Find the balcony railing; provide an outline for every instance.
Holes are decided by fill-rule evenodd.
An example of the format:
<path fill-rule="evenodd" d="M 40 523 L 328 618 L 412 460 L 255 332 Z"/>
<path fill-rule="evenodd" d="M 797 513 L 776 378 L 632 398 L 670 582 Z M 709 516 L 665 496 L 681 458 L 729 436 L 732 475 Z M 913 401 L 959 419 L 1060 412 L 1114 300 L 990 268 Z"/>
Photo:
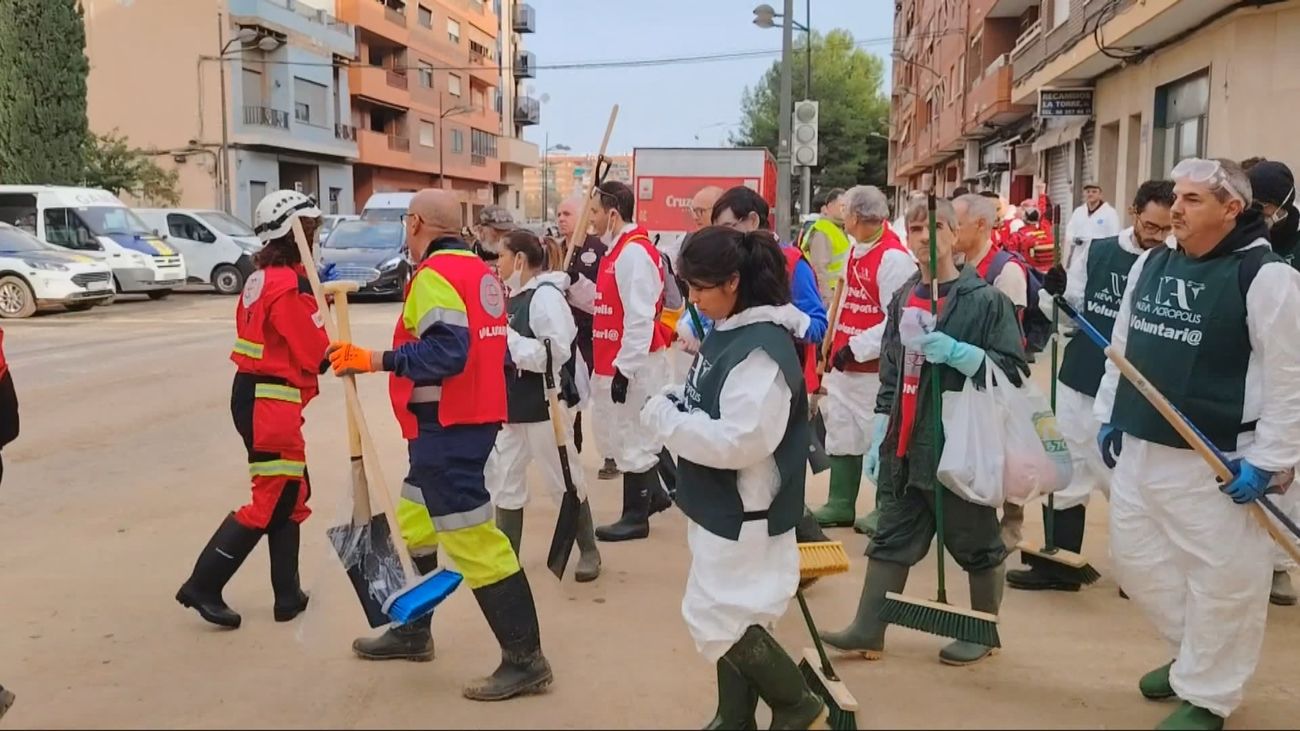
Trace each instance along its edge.
<path fill-rule="evenodd" d="M 334 17 L 325 11 L 311 7 L 297 0 L 264 0 L 269 3 L 293 12 L 307 20 L 348 35 L 352 34 L 351 25 Z"/>
<path fill-rule="evenodd" d="M 536 99 L 529 97 L 519 97 L 516 99 L 515 112 L 515 123 L 523 125 L 535 125 L 540 123 L 540 102 Z"/>
<path fill-rule="evenodd" d="M 350 142 L 356 142 L 356 129 L 354 126 L 345 124 L 335 124 L 335 137 L 340 140 Z"/>
<path fill-rule="evenodd" d="M 394 88 L 404 90 L 408 89 L 409 81 L 407 75 L 389 69 L 386 73 L 386 80 L 388 85 Z"/>
<path fill-rule="evenodd" d="M 405 27 L 407 24 L 407 17 L 404 10 L 399 10 L 391 6 L 385 5 L 385 16 L 387 20 L 401 26 Z"/>
<path fill-rule="evenodd" d="M 485 167 L 487 160 L 486 156 L 477 154 L 471 154 L 471 165 L 478 167 Z"/>
<path fill-rule="evenodd" d="M 526 3 L 520 3 L 515 6 L 513 20 L 513 30 L 517 33 L 532 33 L 536 32 L 536 16 L 535 9 L 530 5 Z"/>
<path fill-rule="evenodd" d="M 288 112 L 263 106 L 244 106 L 244 120 L 245 124 L 271 127 L 279 129 L 288 130 L 290 125 Z"/>
<path fill-rule="evenodd" d="M 1015 59 L 1022 55 L 1029 46 L 1041 36 L 1042 32 L 1042 21 L 1040 19 L 1028 27 L 1017 39 L 1015 44 L 1010 52 L 1010 58 Z"/>
<path fill-rule="evenodd" d="M 391 134 L 387 136 L 389 149 L 397 152 L 401 152 L 405 153 L 410 151 L 410 142 L 409 138 Z"/>
<path fill-rule="evenodd" d="M 531 78 L 535 77 L 536 65 L 535 55 L 531 52 L 522 52 L 516 55 L 515 74 L 517 78 Z"/>

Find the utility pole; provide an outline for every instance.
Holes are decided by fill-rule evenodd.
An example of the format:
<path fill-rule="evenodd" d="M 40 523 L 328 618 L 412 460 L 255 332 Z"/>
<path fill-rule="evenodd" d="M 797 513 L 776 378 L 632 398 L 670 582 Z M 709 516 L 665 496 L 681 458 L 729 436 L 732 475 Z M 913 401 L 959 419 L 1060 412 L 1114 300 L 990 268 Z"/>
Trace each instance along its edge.
<path fill-rule="evenodd" d="M 806 59 L 805 64 L 806 78 L 804 99 L 812 101 L 812 55 L 811 0 L 807 0 L 806 5 L 805 27 Z M 811 178 L 811 167 L 803 166 L 801 170 L 801 184 L 800 207 L 801 214 L 806 216 L 812 213 L 811 208 L 812 189 Z"/>
<path fill-rule="evenodd" d="M 782 20 L 782 54 L 779 105 L 779 138 L 777 154 L 777 205 L 776 220 L 778 237 L 784 240 L 791 235 L 790 217 L 792 197 L 791 140 L 793 106 L 792 91 L 793 0 L 784 0 L 784 14 Z"/>
<path fill-rule="evenodd" d="M 218 61 L 221 109 L 221 133 L 222 199 L 221 204 L 225 213 L 232 213 L 231 177 L 229 155 L 229 120 L 227 96 L 226 65 L 224 57 L 227 47 L 224 38 L 224 15 L 219 11 L 217 15 L 218 25 L 218 40 L 221 51 Z M 249 211 L 250 218 L 253 211 Z M 199 93 L 204 93 L 200 88 Z"/>

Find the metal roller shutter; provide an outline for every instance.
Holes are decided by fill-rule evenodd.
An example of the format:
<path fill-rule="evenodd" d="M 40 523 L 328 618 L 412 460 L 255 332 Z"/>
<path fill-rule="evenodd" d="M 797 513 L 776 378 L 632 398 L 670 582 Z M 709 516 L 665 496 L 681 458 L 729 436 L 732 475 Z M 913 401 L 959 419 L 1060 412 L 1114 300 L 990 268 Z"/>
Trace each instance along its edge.
<path fill-rule="evenodd" d="M 1052 148 L 1047 151 L 1047 168 L 1048 172 L 1047 187 L 1047 193 L 1053 205 L 1059 205 L 1066 220 L 1074 208 L 1072 178 L 1070 174 L 1070 143 Z"/>

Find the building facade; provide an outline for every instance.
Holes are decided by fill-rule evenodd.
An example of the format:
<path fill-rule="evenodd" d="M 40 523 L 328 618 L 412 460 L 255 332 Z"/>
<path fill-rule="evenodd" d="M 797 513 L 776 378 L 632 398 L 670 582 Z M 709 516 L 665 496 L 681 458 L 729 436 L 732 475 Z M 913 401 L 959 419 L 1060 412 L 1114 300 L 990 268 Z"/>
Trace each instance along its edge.
<path fill-rule="evenodd" d="M 533 222 L 544 221 L 554 221 L 559 204 L 571 195 L 582 192 L 591 182 L 597 159 L 595 155 L 552 155 L 545 156 L 540 167 L 527 170 L 523 178 L 524 200 L 524 220 Z M 632 155 L 614 155 L 609 157 L 610 167 L 606 180 L 615 180 L 631 185 L 633 181 Z"/>
<path fill-rule="evenodd" d="M 539 163 L 539 150 L 537 144 L 523 140 L 525 128 L 539 124 L 541 120 L 541 101 L 527 92 L 527 84 L 536 75 L 536 56 L 524 48 L 524 38 L 537 30 L 536 11 L 530 4 L 511 0 L 495 0 L 501 23 L 501 46 L 500 93 L 497 98 L 501 114 L 501 139 L 499 149 L 499 159 L 501 167 L 501 182 L 497 190 L 497 204 L 509 209 L 517 220 L 525 220 L 524 185 L 527 172 L 536 170 Z"/>
<path fill-rule="evenodd" d="M 100 134 L 115 130 L 127 136 L 133 146 L 157 151 L 160 164 L 177 169 L 183 206 L 226 209 L 247 222 L 261 197 L 280 188 L 295 188 L 318 198 L 324 211 L 353 213 L 353 160 L 358 156 L 345 66 L 355 53 L 352 27 L 331 14 L 322 0 L 207 0 L 200 2 L 150 0 L 122 3 L 115 0 L 83 0 L 91 72 L 88 81 L 88 110 L 91 128 Z"/>

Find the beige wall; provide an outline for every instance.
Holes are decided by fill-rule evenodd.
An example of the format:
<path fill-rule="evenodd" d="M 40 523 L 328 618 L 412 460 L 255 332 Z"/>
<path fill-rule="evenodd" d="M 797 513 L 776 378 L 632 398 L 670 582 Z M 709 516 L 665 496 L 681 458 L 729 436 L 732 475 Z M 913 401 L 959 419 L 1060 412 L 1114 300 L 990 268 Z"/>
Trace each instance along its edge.
<path fill-rule="evenodd" d="M 1097 130 L 1118 122 L 1118 135 L 1098 137 L 1098 161 L 1110 155 L 1102 146 L 1116 144 L 1113 154 L 1117 164 L 1110 180 L 1101 180 L 1108 190 L 1115 190 L 1113 200 L 1124 203 L 1132 199 L 1137 184 L 1151 176 L 1153 135 L 1152 126 L 1156 88 L 1208 67 L 1211 71 L 1207 155 L 1240 160 L 1258 154 L 1300 168 L 1300 139 L 1295 120 L 1300 119 L 1300 46 L 1300 0 L 1285 4 L 1238 12 L 1140 63 L 1101 78 L 1096 87 L 1095 113 Z M 1136 177 L 1131 173 L 1134 161 L 1138 167 Z"/>
<path fill-rule="evenodd" d="M 191 139 L 215 145 L 220 142 L 220 122 L 218 70 L 213 63 L 203 63 L 201 86 L 196 62 L 199 55 L 219 52 L 217 11 L 224 4 L 218 0 L 137 0 L 129 4 L 114 0 L 83 0 L 90 71 L 88 79 L 88 112 L 91 130 L 103 134 L 117 128 L 136 147 L 164 149 L 185 148 Z M 157 159 L 166 166 L 179 167 L 183 205 L 209 207 L 217 202 L 216 182 L 211 155 L 191 155 L 179 166 L 167 155 Z M 205 104 L 200 116 L 200 98 Z"/>

